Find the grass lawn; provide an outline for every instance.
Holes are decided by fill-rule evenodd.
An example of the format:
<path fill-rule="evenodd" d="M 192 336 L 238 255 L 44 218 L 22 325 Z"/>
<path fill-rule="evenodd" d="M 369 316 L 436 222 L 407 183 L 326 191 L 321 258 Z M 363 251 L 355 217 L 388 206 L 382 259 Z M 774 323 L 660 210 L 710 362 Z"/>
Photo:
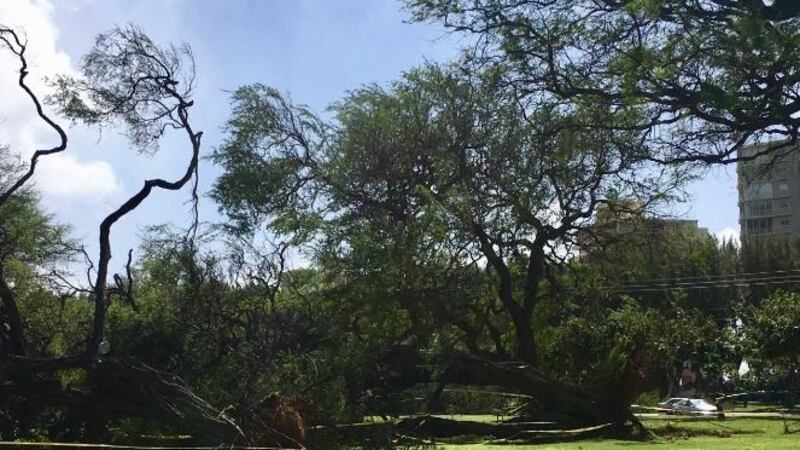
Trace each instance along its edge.
<path fill-rule="evenodd" d="M 438 447 L 442 450 L 552 450 L 569 449 L 602 450 L 633 450 L 646 449 L 651 450 L 676 448 L 687 449 L 800 449 L 800 424 L 795 424 L 793 428 L 796 432 L 792 434 L 783 434 L 783 421 L 779 419 L 743 419 L 713 420 L 689 420 L 677 418 L 647 420 L 643 423 L 659 437 L 646 442 L 635 442 L 612 440 L 588 440 L 556 444 L 526 445 L 494 445 L 482 443 L 458 444 L 445 444 Z"/>

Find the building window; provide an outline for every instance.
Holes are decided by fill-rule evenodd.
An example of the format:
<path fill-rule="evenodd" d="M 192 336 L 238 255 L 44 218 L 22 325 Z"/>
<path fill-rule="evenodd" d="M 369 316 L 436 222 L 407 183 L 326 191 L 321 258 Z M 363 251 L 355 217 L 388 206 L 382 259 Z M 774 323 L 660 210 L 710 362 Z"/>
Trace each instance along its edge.
<path fill-rule="evenodd" d="M 758 200 L 756 201 L 750 202 L 748 206 L 750 215 L 764 215 L 771 214 L 772 212 L 773 203 L 772 200 Z"/>
<path fill-rule="evenodd" d="M 780 183 L 779 186 L 779 191 L 788 191 L 789 189 L 789 187 L 787 183 Z"/>
<path fill-rule="evenodd" d="M 784 226 L 789 226 L 790 224 L 790 220 L 788 219 L 781 219 L 780 222 L 781 225 Z"/>
<path fill-rule="evenodd" d="M 773 218 L 767 217 L 768 218 L 749 219 L 745 221 L 746 229 L 747 233 L 754 234 L 765 233 L 769 233 L 773 231 Z"/>
<path fill-rule="evenodd" d="M 752 183 L 745 188 L 745 199 L 748 200 L 767 199 L 773 196 L 772 184 L 768 182 L 764 182 L 762 183 Z"/>
<path fill-rule="evenodd" d="M 779 202 L 779 208 L 789 208 L 789 203 L 787 200 L 783 200 Z"/>

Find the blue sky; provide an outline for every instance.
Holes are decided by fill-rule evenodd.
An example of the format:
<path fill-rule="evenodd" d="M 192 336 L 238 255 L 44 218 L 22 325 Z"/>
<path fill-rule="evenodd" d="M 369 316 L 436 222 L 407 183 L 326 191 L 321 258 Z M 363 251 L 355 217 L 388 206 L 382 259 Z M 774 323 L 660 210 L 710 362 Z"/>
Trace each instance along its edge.
<path fill-rule="evenodd" d="M 0 23 L 24 27 L 31 45 L 32 78 L 77 70 L 81 56 L 90 48 L 96 33 L 130 22 L 140 25 L 156 42 L 188 42 L 193 48 L 198 66 L 198 88 L 192 113 L 196 128 L 204 130 L 204 154 L 208 154 L 223 139 L 222 127 L 229 114 L 229 92 L 243 84 L 259 82 L 289 93 L 293 99 L 321 111 L 348 91 L 367 83 L 386 83 L 425 60 L 444 61 L 456 56 L 462 41 L 434 25 L 404 23 L 407 16 L 398 0 L 148 0 L 134 1 L 112 0 L 1 0 Z M 183 139 L 166 138 L 158 155 L 152 157 L 134 154 L 114 130 L 97 131 L 73 126 L 69 155 L 44 164 L 36 182 L 42 191 L 45 205 L 59 219 L 73 225 L 75 235 L 92 247 L 96 238 L 98 220 L 138 187 L 146 176 L 169 177 L 184 168 L 187 151 Z M 695 218 L 711 231 L 738 234 L 735 171 L 731 168 L 711 170 L 703 179 L 691 186 L 692 202 L 676 209 L 688 218 Z M 51 143 L 53 135 L 40 127 L 24 98 L 14 88 L 14 62 L 0 58 L 0 87 L 4 101 L 0 103 L 0 142 L 7 142 L 25 156 L 32 146 Z M 189 218 L 186 192 L 174 193 L 155 192 L 139 210 L 124 219 L 114 230 L 113 243 L 118 262 L 130 247 L 137 247 L 137 235 L 146 225 L 170 222 L 184 226 Z M 201 188 L 207 192 L 219 170 L 206 161 L 201 169 Z M 201 207 L 202 220 L 216 221 L 216 207 L 206 199 Z"/>

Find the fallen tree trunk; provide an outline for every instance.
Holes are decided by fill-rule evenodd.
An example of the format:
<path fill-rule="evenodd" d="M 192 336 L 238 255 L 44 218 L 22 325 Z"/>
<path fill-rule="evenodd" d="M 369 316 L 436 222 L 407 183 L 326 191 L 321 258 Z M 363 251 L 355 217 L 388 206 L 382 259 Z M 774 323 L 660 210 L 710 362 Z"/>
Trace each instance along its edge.
<path fill-rule="evenodd" d="M 619 437 L 634 438 L 644 437 L 644 429 L 630 410 L 627 398 L 619 393 L 619 389 L 609 388 L 604 392 L 593 391 L 568 383 L 553 379 L 524 363 L 514 362 L 497 362 L 467 354 L 461 354 L 454 359 L 448 371 L 448 381 L 481 386 L 502 386 L 533 397 L 561 417 L 560 421 L 564 427 L 583 427 L 610 424 Z"/>
<path fill-rule="evenodd" d="M 542 429 L 538 423 L 496 423 L 454 420 L 433 416 L 419 416 L 378 423 L 341 425 L 315 428 L 311 430 L 309 441 L 310 448 L 331 448 L 337 445 L 364 445 L 381 448 L 404 442 L 410 439 L 429 443 L 464 436 L 478 436 L 483 440 L 487 439 L 508 442 L 543 443 L 603 437 L 613 431 L 613 424 L 603 424 L 591 427 L 567 429 Z"/>
<path fill-rule="evenodd" d="M 108 421 L 121 418 L 138 418 L 169 429 L 191 434 L 196 442 L 215 444 L 230 443 L 243 438 L 243 434 L 233 421 L 197 395 L 177 376 L 161 371 L 135 360 L 122 358 L 105 360 L 88 369 L 88 382 L 80 388 L 63 386 L 52 377 L 39 375 L 27 377 L 17 376 L 0 385 L 0 409 L 6 409 L 12 416 L 15 409 L 24 404 L 38 408 L 52 407 L 65 409 L 74 417 L 92 416 L 92 429 L 102 429 Z M 36 366 L 36 373 L 40 367 Z"/>
<path fill-rule="evenodd" d="M 555 422 L 560 429 L 591 427 L 606 424 L 611 424 L 606 432 L 622 438 L 642 438 L 646 435 L 643 427 L 630 410 L 631 394 L 635 394 L 639 375 L 633 370 L 627 370 L 615 380 L 599 389 L 586 388 L 552 378 L 526 363 L 515 361 L 498 361 L 467 353 L 453 355 L 439 379 L 433 380 L 431 371 L 419 371 L 417 382 L 435 382 L 439 385 L 428 400 L 429 412 L 432 405 L 436 405 L 438 398 L 445 390 L 445 386 L 454 384 L 466 386 L 492 387 L 515 393 L 531 399 L 531 404 L 538 406 L 539 410 L 532 412 L 527 407 L 519 420 L 540 422 L 544 421 Z"/>
<path fill-rule="evenodd" d="M 159 370 L 132 359 L 115 359 L 98 364 L 97 368 L 91 372 L 92 388 L 96 401 L 101 404 L 116 405 L 125 405 L 129 416 L 161 421 L 174 429 L 183 430 L 192 435 L 199 441 L 213 443 L 229 443 L 243 436 L 242 432 L 232 420 L 219 410 L 194 393 L 181 378 L 173 374 Z"/>
<path fill-rule="evenodd" d="M 546 436 L 553 437 L 561 436 L 571 431 L 562 429 L 550 429 L 550 424 L 541 424 L 534 422 L 516 422 L 498 423 L 454 420 L 433 416 L 420 416 L 401 419 L 395 423 L 394 428 L 399 433 L 421 437 L 448 438 L 469 435 L 473 435 L 498 439 L 508 439 L 517 438 L 522 439 Z M 610 424 L 602 424 L 598 426 L 583 431 L 602 431 L 610 427 Z"/>
<path fill-rule="evenodd" d="M 41 412 L 54 408 L 66 411 L 68 420 L 82 422 L 83 434 L 72 437 L 76 440 L 99 442 L 108 441 L 107 431 L 109 422 L 121 419 L 138 419 L 158 430 L 167 434 L 189 435 L 193 444 L 220 446 L 239 445 L 274 446 L 290 448 L 303 448 L 304 426 L 301 415 L 284 398 L 272 397 L 251 408 L 240 404 L 236 421 L 227 414 L 238 409 L 219 410 L 199 396 L 177 375 L 157 369 L 132 358 L 110 358 L 91 365 L 83 365 L 78 361 L 68 367 L 84 369 L 89 377 L 78 387 L 64 387 L 54 375 L 61 366 L 56 364 L 51 372 L 43 371 L 37 360 L 28 359 L 25 367 L 33 372 L 26 378 L 16 366 L 15 376 L 0 384 L 0 411 L 12 418 L 18 410 Z M 41 359 L 49 364 L 60 359 Z M 137 435 L 131 441 L 139 442 Z"/>

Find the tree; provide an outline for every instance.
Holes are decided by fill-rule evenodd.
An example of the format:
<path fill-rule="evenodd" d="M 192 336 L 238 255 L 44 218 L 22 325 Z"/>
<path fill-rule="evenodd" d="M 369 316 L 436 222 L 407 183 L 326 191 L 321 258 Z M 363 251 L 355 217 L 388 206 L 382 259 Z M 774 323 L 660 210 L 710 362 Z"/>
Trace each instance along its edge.
<path fill-rule="evenodd" d="M 92 51 L 83 58 L 83 79 L 60 77 L 57 81 L 57 91 L 51 99 L 66 117 L 94 125 L 101 125 L 122 122 L 127 126 L 128 135 L 133 146 L 141 152 L 158 150 L 158 141 L 167 130 L 177 130 L 186 134 L 190 150 L 189 162 L 180 177 L 172 181 L 158 178 L 145 180 L 141 189 L 129 198 L 100 223 L 98 266 L 93 287 L 94 305 L 95 309 L 92 336 L 85 356 L 90 360 L 95 359 L 103 339 L 106 306 L 108 267 L 111 257 L 110 233 L 114 223 L 136 208 L 156 189 L 179 190 L 194 178 L 193 199 L 197 200 L 196 184 L 202 132 L 195 132 L 189 120 L 189 111 L 194 103 L 191 99 L 194 82 L 194 63 L 191 50 L 187 45 L 160 47 L 153 43 L 142 30 L 130 25 L 99 35 Z"/>
<path fill-rule="evenodd" d="M 779 290 L 763 300 L 753 311 L 753 318 L 744 326 L 745 341 L 749 343 L 748 361 L 754 369 L 759 370 L 766 374 L 781 375 L 794 371 L 794 376 L 797 377 L 798 366 L 800 366 L 800 330 L 800 304 L 797 293 L 783 291 Z M 798 389 L 796 384 L 792 389 Z"/>
<path fill-rule="evenodd" d="M 97 439 L 106 433 L 105 424 L 111 416 L 137 417 L 159 417 L 165 423 L 196 428 L 197 435 L 216 443 L 241 433 L 227 418 L 169 374 L 123 358 L 99 358 L 107 350 L 104 336 L 107 309 L 111 295 L 128 293 L 132 281 L 117 277 L 117 287 L 108 287 L 109 267 L 111 256 L 110 233 L 115 223 L 142 203 L 156 189 L 179 190 L 194 179 L 193 200 L 197 201 L 196 184 L 202 132 L 194 131 L 189 119 L 194 83 L 194 64 L 189 46 L 157 46 L 138 27 L 128 26 L 99 35 L 92 50 L 83 58 L 82 78 L 59 77 L 54 81 L 55 92 L 49 99 L 65 117 L 100 126 L 124 123 L 133 146 L 141 151 L 158 151 L 158 139 L 170 129 L 186 134 L 189 156 L 185 170 L 173 181 L 158 178 L 145 180 L 142 187 L 100 222 L 98 259 L 89 288 L 78 287 L 75 291 L 92 298 L 93 310 L 91 331 L 78 350 L 65 354 L 27 354 L 24 346 L 16 342 L 23 339 L 21 320 L 12 289 L 2 289 L 3 305 L 11 327 L 11 353 L 4 354 L 0 363 L 0 378 L 3 382 L 2 399 L 3 407 L 13 419 L 20 403 L 40 411 L 53 404 L 83 412 L 77 415 L 85 420 L 84 438 Z M 19 58 L 21 67 L 19 85 L 30 97 L 40 118 L 58 133 L 61 143 L 52 149 L 35 151 L 27 170 L 0 193 L 0 207 L 6 207 L 26 193 L 24 185 L 33 175 L 38 158 L 65 150 L 67 142 L 65 132 L 43 110 L 41 102 L 25 83 L 27 68 L 24 43 L 15 31 L 0 26 L 0 42 Z M 66 368 L 82 374 L 88 391 L 62 386 L 59 376 Z M 8 431 L 13 435 L 15 424 Z"/>
<path fill-rule="evenodd" d="M 29 189 L 15 189 L 15 193 L 0 204 L 0 297 L 3 303 L 3 312 L 2 355 L 26 355 L 33 337 L 27 335 L 28 327 L 25 323 L 24 309 L 26 300 L 22 287 L 30 284 L 43 286 L 45 290 L 60 281 L 64 271 L 63 263 L 67 262 L 76 254 L 77 245 L 68 238 L 68 227 L 56 223 L 39 208 L 37 194 Z M 16 159 L 6 148 L 0 147 L 0 188 L 6 193 L 22 175 L 23 170 Z"/>
<path fill-rule="evenodd" d="M 33 175 L 38 161 L 41 157 L 66 151 L 68 141 L 67 136 L 62 127 L 46 114 L 39 98 L 27 84 L 26 79 L 29 73 L 26 55 L 27 43 L 21 39 L 15 30 L 0 24 L 0 44 L 17 57 L 20 64 L 18 82 L 19 87 L 25 92 L 32 102 L 39 118 L 59 135 L 59 143 L 52 148 L 35 150 L 31 157 L 28 169 L 20 173 L 15 170 L 7 173 L 15 174 L 14 179 L 4 180 L 0 194 L 0 206 L 4 203 L 17 191 L 22 188 Z"/>
<path fill-rule="evenodd" d="M 438 21 L 450 29 L 474 36 L 478 43 L 468 55 L 469 64 L 509 66 L 515 72 L 514 85 L 527 95 L 543 98 L 554 96 L 568 102 L 607 102 L 613 105 L 612 113 L 627 114 L 632 108 L 642 111 L 637 119 L 624 125 L 648 131 L 654 159 L 665 162 L 731 163 L 768 154 L 779 156 L 790 151 L 798 136 L 800 101 L 797 96 L 800 43 L 800 10 L 794 1 L 720 1 L 669 0 L 665 1 L 593 0 L 407 0 L 413 19 Z M 766 139 L 770 144 L 749 155 L 737 154 L 743 145 Z"/>
<path fill-rule="evenodd" d="M 733 276 L 738 273 L 726 252 L 714 237 L 691 221 L 642 217 L 634 217 L 607 223 L 600 220 L 595 224 L 599 241 L 595 242 L 589 238 L 582 250 L 581 269 L 600 272 L 583 276 L 601 290 L 628 294 L 644 300 L 647 305 L 661 308 L 669 302 L 669 295 L 683 289 L 688 303 L 718 318 L 722 325 L 731 315 L 731 305 L 737 294 L 735 289 L 702 289 L 703 283 L 724 276 Z"/>
<path fill-rule="evenodd" d="M 0 177 L 0 207 L 6 205 L 14 194 L 20 191 L 23 197 L 30 195 L 24 191 L 24 185 L 33 175 L 39 158 L 64 151 L 67 145 L 67 138 L 63 129 L 44 112 L 40 100 L 27 84 L 28 66 L 25 53 L 26 49 L 26 44 L 14 30 L 0 24 L 0 46 L 9 51 L 18 59 L 20 66 L 19 70 L 18 85 L 31 100 L 35 107 L 38 117 L 57 133 L 59 137 L 59 143 L 54 147 L 47 149 L 40 149 L 33 152 L 27 171 L 9 157 L 7 148 L 2 147 L 2 165 L 3 173 Z M 10 339 L 10 345 L 9 350 L 11 355 L 25 355 L 25 349 L 24 326 L 14 294 L 5 277 L 4 273 L 0 270 L 0 295 L 8 322 Z M 3 239 L 13 238 L 4 231 Z"/>
<path fill-rule="evenodd" d="M 735 325 L 738 309 L 738 291 L 735 286 L 713 285 L 713 281 L 737 276 L 738 272 L 731 264 L 730 257 L 712 236 L 691 221 L 634 216 L 608 221 L 599 214 L 595 224 L 596 238 L 585 237 L 581 247 L 581 258 L 572 264 L 571 280 L 575 286 L 575 294 L 567 299 L 558 310 L 559 321 L 551 323 L 552 335 L 547 346 L 549 354 L 574 354 L 569 360 L 550 359 L 555 366 L 552 370 L 566 370 L 573 377 L 592 377 L 609 372 L 607 356 L 635 355 L 639 373 L 647 379 L 631 386 L 631 394 L 635 399 L 636 389 L 657 388 L 663 396 L 668 393 L 684 361 L 690 360 L 695 368 L 701 367 L 706 377 L 715 377 L 734 362 L 729 332 Z M 634 336 L 635 324 L 642 325 Z M 621 318 L 628 320 L 631 326 L 627 327 Z"/>
<path fill-rule="evenodd" d="M 102 341 L 106 306 L 108 267 L 111 258 L 110 235 L 112 225 L 123 216 L 138 206 L 154 188 L 177 190 L 189 182 L 197 171 L 201 133 L 195 133 L 188 122 L 188 110 L 193 105 L 189 98 L 193 85 L 193 70 L 190 50 L 186 47 L 159 48 L 138 28 L 117 29 L 99 36 L 94 49 L 83 59 L 83 79 L 61 77 L 56 80 L 56 92 L 50 99 L 66 117 L 98 125 L 110 124 L 117 120 L 123 121 L 127 126 L 133 145 L 142 150 L 157 150 L 157 141 L 168 128 L 187 132 L 191 147 L 191 159 L 183 176 L 174 182 L 159 179 L 147 180 L 139 191 L 103 220 L 100 226 L 100 251 L 95 279 L 92 287 L 95 307 L 92 337 L 86 350 L 81 357 L 47 361 L 19 360 L 15 369 L 70 365 L 77 363 L 84 366 L 93 363 L 97 356 L 99 346 Z M 19 84 L 29 95 L 36 107 L 38 115 L 56 130 L 61 138 L 61 144 L 53 149 L 35 152 L 27 171 L 5 190 L 0 200 L 7 202 L 32 175 L 39 157 L 66 149 L 66 137 L 61 127 L 45 114 L 37 97 L 23 82 L 27 73 L 27 65 L 24 57 L 25 45 L 13 30 L 1 28 L 3 42 L 21 61 Z M 183 72 L 184 58 L 189 58 L 188 72 Z"/>
<path fill-rule="evenodd" d="M 681 172 L 648 166 L 639 131 L 599 130 L 584 125 L 608 114 L 607 105 L 594 104 L 571 110 L 529 101 L 507 88 L 507 72 L 495 70 L 470 75 L 435 66 L 412 71 L 388 89 L 370 86 L 357 90 L 333 107 L 337 121 L 328 125 L 305 107 L 295 106 L 273 89 L 258 85 L 242 87 L 234 95 L 234 112 L 228 126 L 229 138 L 212 158 L 225 169 L 212 194 L 240 230 L 266 229 L 318 244 L 317 260 L 346 259 L 354 264 L 343 278 L 370 276 L 400 292 L 423 300 L 427 310 L 460 298 L 440 290 L 424 291 L 426 280 L 447 279 L 447 268 L 488 265 L 496 286 L 493 295 L 513 329 L 512 355 L 536 368 L 538 361 L 534 312 L 538 304 L 557 284 L 557 274 L 569 255 L 577 233 L 586 226 L 599 204 L 621 205 L 616 199 L 629 197 L 648 210 L 670 199 L 683 179 Z M 558 385 L 534 375 L 537 392 Z M 565 399 L 575 392 L 561 389 Z M 598 413 L 596 405 L 583 415 Z M 409 308 L 412 321 L 419 311 Z M 491 334 L 491 326 L 479 330 Z"/>

